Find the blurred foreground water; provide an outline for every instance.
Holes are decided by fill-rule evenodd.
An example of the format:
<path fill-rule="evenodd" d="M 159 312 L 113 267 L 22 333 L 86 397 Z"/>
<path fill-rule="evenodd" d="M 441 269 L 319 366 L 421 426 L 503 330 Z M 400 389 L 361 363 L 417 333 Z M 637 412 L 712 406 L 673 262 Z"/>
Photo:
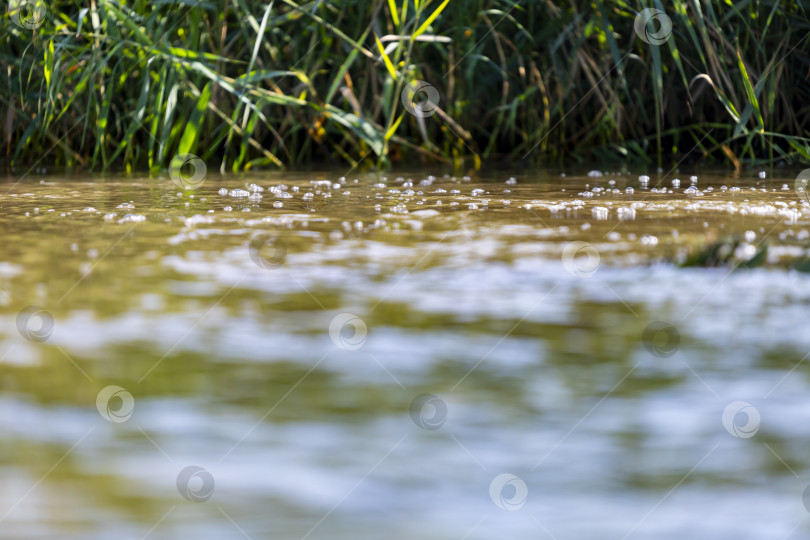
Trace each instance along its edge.
<path fill-rule="evenodd" d="M 809 275 L 788 268 L 806 257 L 810 243 L 810 207 L 794 190 L 794 179 L 711 175 L 654 177 L 643 183 L 637 174 L 488 176 L 346 175 L 339 171 L 222 177 L 212 174 L 194 191 L 181 189 L 167 178 L 39 177 L 4 181 L 0 198 L 0 364 L 3 372 L 0 393 L 0 537 L 41 539 L 178 538 L 468 538 L 645 538 L 784 539 L 810 536 L 810 482 Z M 735 237 L 742 260 L 768 245 L 767 258 L 758 269 L 679 268 L 676 263 L 710 242 Z"/>

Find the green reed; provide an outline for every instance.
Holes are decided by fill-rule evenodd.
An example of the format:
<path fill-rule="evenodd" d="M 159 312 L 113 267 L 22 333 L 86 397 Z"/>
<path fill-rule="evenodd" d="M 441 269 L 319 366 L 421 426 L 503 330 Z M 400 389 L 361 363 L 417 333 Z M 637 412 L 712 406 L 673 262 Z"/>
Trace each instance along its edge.
<path fill-rule="evenodd" d="M 50 164 L 97 169 L 160 169 L 179 153 L 194 153 L 224 171 L 338 160 L 350 165 L 424 161 L 476 166 L 484 159 L 505 158 L 526 162 L 568 163 L 613 159 L 654 163 L 704 160 L 723 161 L 736 166 L 810 161 L 810 25 L 805 2 L 756 1 L 722 2 L 573 1 L 565 5 L 547 1 L 473 0 L 343 0 L 303 2 L 276 0 L 268 4 L 247 0 L 199 2 L 190 0 L 58 2 L 38 5 L 43 18 L 27 29 L 14 20 L 37 19 L 37 9 L 18 11 L 14 0 L 0 24 L 0 77 L 4 160 L 9 164 L 35 166 Z M 644 42 L 634 30 L 634 19 L 645 6 L 664 10 L 672 23 L 671 36 L 659 46 Z M 410 114 L 401 101 L 413 81 L 424 81 L 436 89 L 438 101 L 427 116 Z"/>

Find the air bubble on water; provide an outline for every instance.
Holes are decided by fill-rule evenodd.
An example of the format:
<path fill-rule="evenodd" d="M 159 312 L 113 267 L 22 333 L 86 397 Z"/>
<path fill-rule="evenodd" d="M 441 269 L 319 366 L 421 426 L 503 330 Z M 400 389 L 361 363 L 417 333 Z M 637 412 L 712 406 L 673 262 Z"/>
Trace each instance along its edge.
<path fill-rule="evenodd" d="M 658 238 L 654 236 L 644 234 L 646 235 L 642 235 L 641 240 L 641 244 L 646 245 L 653 246 L 658 244 Z"/>
<path fill-rule="evenodd" d="M 460 191 L 458 190 L 452 190 L 451 189 L 450 194 L 460 194 Z"/>
<path fill-rule="evenodd" d="M 118 220 L 118 224 L 129 223 L 135 223 L 142 222 L 146 221 L 146 216 L 140 214 L 136 214 L 126 213 L 122 219 Z"/>
<path fill-rule="evenodd" d="M 677 179 L 673 179 L 672 182 L 671 181 L 673 187 L 676 188 L 680 187 L 680 180 L 676 178 Z"/>
<path fill-rule="evenodd" d="M 600 220 L 608 220 L 609 212 L 608 208 L 602 207 L 597 206 L 597 207 L 592 208 L 592 215 L 595 219 Z"/>
<path fill-rule="evenodd" d="M 650 179 L 650 177 L 646 175 L 642 175 L 638 178 L 641 183 L 644 184 L 648 183 Z"/>
<path fill-rule="evenodd" d="M 628 207 L 621 207 L 617 209 L 617 215 L 620 220 L 635 220 L 636 216 L 636 212 L 634 208 Z"/>
<path fill-rule="evenodd" d="M 478 205 L 473 203 L 469 203 L 468 205 L 468 209 L 472 210 L 476 210 L 480 208 L 479 207 Z"/>
<path fill-rule="evenodd" d="M 115 213 L 106 213 L 104 216 L 104 220 L 108 222 L 115 220 L 113 219 L 118 215 Z"/>
<path fill-rule="evenodd" d="M 591 228 L 591 224 L 586 222 L 587 223 L 583 223 L 580 227 L 581 230 L 586 231 L 590 229 Z"/>
<path fill-rule="evenodd" d="M 86 212 L 94 212 L 97 210 L 93 207 L 86 207 L 81 211 Z"/>
<path fill-rule="evenodd" d="M 766 178 L 767 175 L 765 171 L 759 171 L 758 176 L 762 179 Z"/>
<path fill-rule="evenodd" d="M 249 195 L 248 199 L 252 202 L 258 202 L 262 200 L 263 196 L 259 193 L 254 193 L 250 195 Z"/>
<path fill-rule="evenodd" d="M 133 204 L 125 202 L 120 204 L 115 208 L 119 209 L 134 209 L 135 207 Z"/>
<path fill-rule="evenodd" d="M 227 189 L 223 187 L 218 190 L 218 194 L 221 196 L 225 196 L 228 195 L 228 191 Z"/>
<path fill-rule="evenodd" d="M 343 239 L 343 232 L 339 230 L 334 230 L 329 233 L 329 240 L 334 241 L 339 241 Z"/>
<path fill-rule="evenodd" d="M 601 177 L 603 176 L 601 171 L 597 170 L 592 170 L 587 173 L 588 178 L 589 177 Z"/>
<path fill-rule="evenodd" d="M 471 193 L 472 196 L 478 196 L 484 194 L 484 190 L 482 189 L 473 189 Z"/>
<path fill-rule="evenodd" d="M 230 197 L 239 198 L 247 197 L 251 194 L 247 191 L 242 189 L 233 189 L 228 194 Z"/>
<path fill-rule="evenodd" d="M 517 183 L 517 182 L 516 178 L 512 177 L 508 178 L 505 183 L 507 185 L 516 185 Z"/>
<path fill-rule="evenodd" d="M 231 212 L 233 210 L 231 206 L 225 206 L 223 209 L 223 211 L 227 212 Z"/>
<path fill-rule="evenodd" d="M 445 189 L 439 188 L 432 193 L 441 194 L 448 192 Z"/>
<path fill-rule="evenodd" d="M 625 189 L 625 193 L 629 194 L 633 194 L 634 193 L 634 189 L 632 187 L 628 187 Z"/>
<path fill-rule="evenodd" d="M 614 186 L 616 182 L 615 181 L 614 179 L 610 179 L 608 182 L 608 183 L 610 186 Z"/>
<path fill-rule="evenodd" d="M 274 201 L 273 203 L 273 207 L 276 208 L 282 208 L 283 206 L 283 202 L 279 201 Z"/>
<path fill-rule="evenodd" d="M 694 175 L 690 176 L 690 178 L 691 184 L 696 184 L 698 180 L 698 177 Z"/>

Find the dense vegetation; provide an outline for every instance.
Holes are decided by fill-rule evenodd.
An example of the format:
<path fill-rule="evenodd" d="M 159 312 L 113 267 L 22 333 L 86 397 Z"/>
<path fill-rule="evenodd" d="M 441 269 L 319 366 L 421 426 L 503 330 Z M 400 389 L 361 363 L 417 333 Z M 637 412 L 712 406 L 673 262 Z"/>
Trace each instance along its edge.
<path fill-rule="evenodd" d="M 634 29 L 634 21 L 647 2 L 601 1 L 424 0 L 214 1 L 172 0 L 108 0 L 70 1 L 12 0 L 1 26 L 0 73 L 4 160 L 9 164 L 55 164 L 93 168 L 161 168 L 177 153 L 195 153 L 226 170 L 297 164 L 323 159 L 383 164 L 420 158 L 470 164 L 496 157 L 552 162 L 615 158 L 647 161 L 710 159 L 734 164 L 810 161 L 810 22 L 803 2 L 764 1 L 655 3 L 671 20 L 671 37 L 658 46 L 645 42 Z M 439 105 L 431 116 L 406 113 L 401 96 L 415 79 L 436 88 Z M 660 22 L 650 22 L 650 32 L 661 31 Z M 419 91 L 416 102 L 432 95 Z"/>

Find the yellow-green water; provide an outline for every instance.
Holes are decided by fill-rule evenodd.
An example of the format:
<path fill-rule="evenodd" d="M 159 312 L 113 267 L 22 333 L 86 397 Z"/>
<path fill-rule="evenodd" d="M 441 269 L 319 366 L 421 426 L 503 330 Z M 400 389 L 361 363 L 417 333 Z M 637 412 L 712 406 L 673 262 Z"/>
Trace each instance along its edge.
<path fill-rule="evenodd" d="M 810 207 L 794 190 L 793 174 L 698 174 L 695 194 L 688 175 L 655 175 L 645 187 L 634 174 L 491 173 L 473 176 L 379 175 L 316 172 L 220 177 L 210 172 L 199 190 L 181 190 L 167 178 L 40 176 L 0 183 L 0 366 L 2 373 L 0 396 L 0 538 L 656 538 L 780 539 L 810 536 L 810 518 L 802 497 L 810 481 L 808 379 L 810 277 L 789 267 L 804 260 L 810 244 Z M 713 241 L 736 236 L 741 260 L 768 244 L 768 259 L 758 269 L 680 268 L 674 264 Z M 245 189 L 253 183 L 263 188 L 261 201 L 218 192 Z"/>

